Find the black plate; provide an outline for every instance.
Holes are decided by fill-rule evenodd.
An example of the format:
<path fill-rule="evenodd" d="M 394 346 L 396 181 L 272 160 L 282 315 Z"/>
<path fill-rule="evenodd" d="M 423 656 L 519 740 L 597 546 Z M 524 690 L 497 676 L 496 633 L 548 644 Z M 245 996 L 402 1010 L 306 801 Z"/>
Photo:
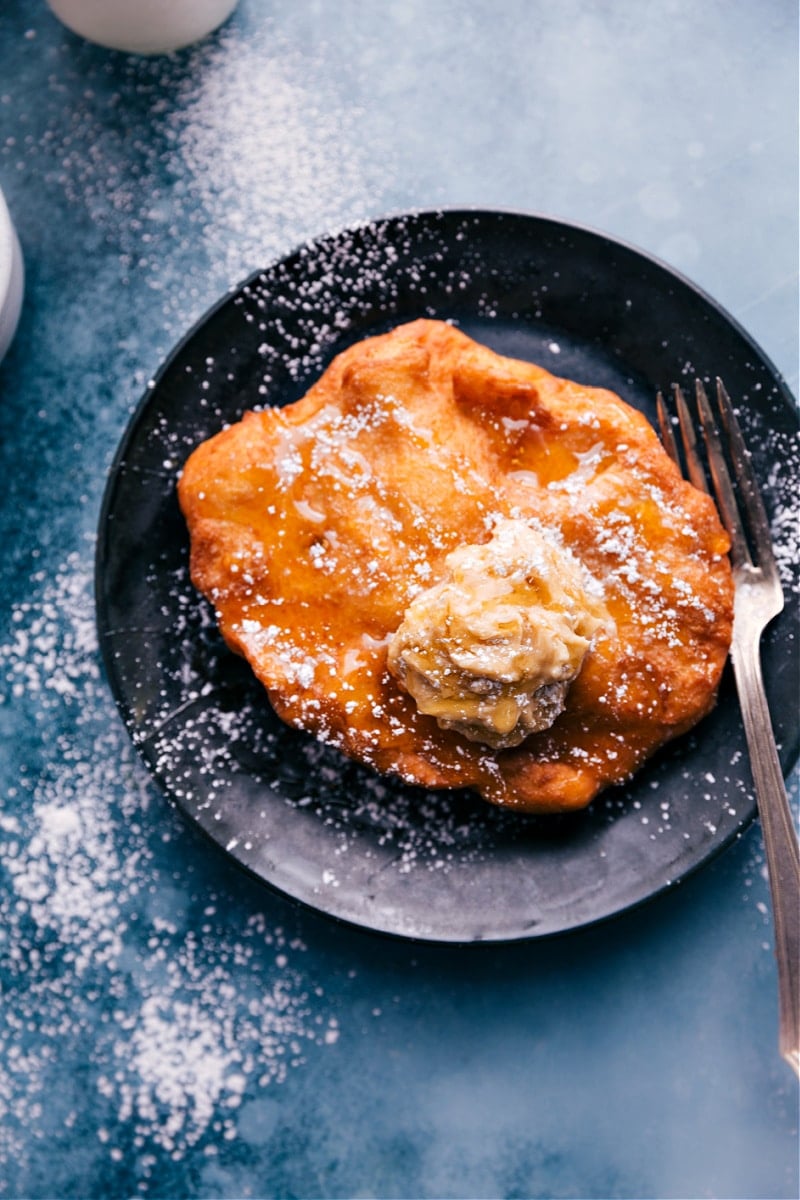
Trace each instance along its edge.
<path fill-rule="evenodd" d="M 744 332 L 702 292 L 659 262 L 596 232 L 537 216 L 477 211 L 445 211 L 392 217 L 316 241 L 255 275 L 217 305 L 173 352 L 133 416 L 111 471 L 100 522 L 97 562 L 98 627 L 108 678 L 131 736 L 152 773 L 175 803 L 241 865 L 281 892 L 346 921 L 378 931 L 447 943 L 525 938 L 566 931 L 618 913 L 674 884 L 731 841 L 755 814 L 743 738 L 732 682 L 727 676 L 715 711 L 695 732 L 658 755 L 628 786 L 609 791 L 585 813 L 555 819 L 511 816 L 469 794 L 424 792 L 381 778 L 279 722 L 246 666 L 223 647 L 210 613 L 187 579 L 187 536 L 174 494 L 177 475 L 191 448 L 252 406 L 293 402 L 345 345 L 420 315 L 447 318 L 492 347 L 587 383 L 608 386 L 652 417 L 654 391 L 677 379 L 721 375 L 738 403 L 771 506 L 788 511 L 799 480 L 784 468 L 797 427 L 796 406 L 774 369 Z M 790 588 L 791 603 L 770 630 L 763 660 L 787 772 L 797 757 L 796 591 Z"/>

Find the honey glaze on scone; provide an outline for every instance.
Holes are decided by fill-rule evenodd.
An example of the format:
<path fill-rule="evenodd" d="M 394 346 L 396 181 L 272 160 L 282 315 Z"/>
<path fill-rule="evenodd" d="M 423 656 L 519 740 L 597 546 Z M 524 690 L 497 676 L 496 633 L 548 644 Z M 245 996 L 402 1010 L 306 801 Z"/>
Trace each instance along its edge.
<path fill-rule="evenodd" d="M 733 594 L 726 535 L 710 498 L 684 481 L 644 417 L 611 392 L 557 378 L 538 366 L 501 357 L 442 321 L 419 320 L 357 344 L 340 354 L 300 402 L 250 414 L 195 449 L 179 481 L 179 499 L 190 530 L 192 581 L 211 600 L 227 645 L 247 658 L 279 716 L 382 772 L 431 788 L 469 787 L 494 803 L 532 813 L 583 808 L 603 787 L 624 780 L 663 743 L 693 727 L 712 707 L 730 644 Z"/>

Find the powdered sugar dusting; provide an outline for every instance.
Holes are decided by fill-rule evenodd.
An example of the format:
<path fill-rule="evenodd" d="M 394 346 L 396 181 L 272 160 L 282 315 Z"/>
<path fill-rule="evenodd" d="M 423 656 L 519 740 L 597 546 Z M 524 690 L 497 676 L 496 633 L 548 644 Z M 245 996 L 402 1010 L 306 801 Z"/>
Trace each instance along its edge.
<path fill-rule="evenodd" d="M 132 1144 L 144 1166 L 144 1192 L 153 1166 L 165 1156 L 176 1161 L 198 1144 L 210 1151 L 237 1136 L 236 1111 L 245 1099 L 282 1082 L 313 1048 L 335 1043 L 339 1029 L 320 988 L 310 983 L 303 970 L 304 943 L 257 911 L 242 917 L 224 890 L 212 890 L 207 879 L 191 890 L 191 863 L 177 886 L 165 871 L 164 849 L 181 831 L 167 809 L 151 806 L 151 790 L 113 710 L 98 663 L 89 572 L 76 554 L 49 580 L 39 573 L 31 581 L 31 596 L 12 611 L 10 633 L 0 648 L 0 672 L 6 704 L 0 707 L 0 721 L 10 721 L 9 702 L 35 722 L 43 712 L 54 735 L 30 765 L 19 752 L 17 782 L 7 789 L 0 816 L 0 869 L 6 881 L 0 897 L 0 956 L 4 1001 L 0 1014 L 0 1196 L 10 1168 L 36 1133 L 58 1143 L 82 1117 L 75 1093 L 51 1090 L 62 1048 L 92 1037 L 83 1052 L 95 1093 L 97 1136 L 113 1163 Z"/>
<path fill-rule="evenodd" d="M 48 187 L 52 205 L 68 204 L 74 227 L 89 245 L 101 245 L 103 270 L 92 282 L 126 294 L 133 280 L 141 312 L 118 347 L 143 385 L 159 354 L 226 289 L 285 251 L 324 230 L 362 219 L 380 208 L 392 182 L 391 145 L 382 146 L 379 158 L 362 150 L 359 130 L 364 114 L 329 90 L 334 86 L 309 46 L 300 54 L 267 22 L 254 29 L 234 23 L 178 59 L 131 57 L 114 62 L 76 59 L 72 47 L 53 47 L 53 68 L 34 112 L 20 114 L 27 138 L 0 139 L 0 165 L 38 188 Z M 157 314 L 147 343 L 145 325 Z"/>
<path fill-rule="evenodd" d="M 770 429 L 766 436 L 767 449 L 771 460 L 774 464 L 767 481 L 773 502 L 773 512 L 771 524 L 775 555 L 782 584 L 786 590 L 797 594 L 800 589 L 800 573 L 798 569 L 800 556 L 800 433 L 791 436 Z"/>
<path fill-rule="evenodd" d="M 356 130 L 360 114 L 351 108 L 346 118 L 351 128 L 342 129 L 342 108 L 328 103 L 323 91 L 308 87 L 309 72 L 314 73 L 307 58 L 295 62 L 285 48 L 245 39 L 233 29 L 222 36 L 222 44 L 207 56 L 199 81 L 188 80 L 175 116 L 169 119 L 177 156 L 190 176 L 192 189 L 209 213 L 202 231 L 216 260 L 222 249 L 231 280 L 272 258 L 277 250 L 276 232 L 299 216 L 307 237 L 340 222 L 342 199 L 364 196 L 365 186 L 378 185 L 377 178 L 368 182 L 369 160 L 352 152 L 359 141 Z M 343 143 L 349 147 L 346 155 L 339 152 Z"/>

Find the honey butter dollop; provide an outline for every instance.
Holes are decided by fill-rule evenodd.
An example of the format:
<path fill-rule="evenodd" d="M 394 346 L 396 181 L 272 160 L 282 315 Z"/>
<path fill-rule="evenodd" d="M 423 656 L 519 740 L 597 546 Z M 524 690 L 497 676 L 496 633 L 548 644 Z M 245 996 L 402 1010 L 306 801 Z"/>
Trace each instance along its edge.
<path fill-rule="evenodd" d="M 413 598 L 388 646 L 388 667 L 414 699 L 420 712 L 435 717 L 439 725 L 496 749 L 516 746 L 532 733 L 549 727 L 563 709 L 569 685 L 578 675 L 596 634 L 609 619 L 601 599 L 588 590 L 588 583 L 576 558 L 544 533 L 522 520 L 507 518 L 498 521 L 489 542 L 458 547 L 445 558 L 446 577 Z"/>

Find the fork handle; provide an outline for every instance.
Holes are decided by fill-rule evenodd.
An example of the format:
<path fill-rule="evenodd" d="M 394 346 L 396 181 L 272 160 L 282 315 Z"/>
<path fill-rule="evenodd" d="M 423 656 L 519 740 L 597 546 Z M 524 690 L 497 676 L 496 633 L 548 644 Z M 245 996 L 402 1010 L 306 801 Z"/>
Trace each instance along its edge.
<path fill-rule="evenodd" d="M 748 639 L 748 645 L 734 645 L 733 663 L 748 746 L 765 848 L 773 912 L 778 980 L 780 1053 L 800 1076 L 800 854 L 791 811 L 775 744 L 763 682 L 757 639 Z"/>

